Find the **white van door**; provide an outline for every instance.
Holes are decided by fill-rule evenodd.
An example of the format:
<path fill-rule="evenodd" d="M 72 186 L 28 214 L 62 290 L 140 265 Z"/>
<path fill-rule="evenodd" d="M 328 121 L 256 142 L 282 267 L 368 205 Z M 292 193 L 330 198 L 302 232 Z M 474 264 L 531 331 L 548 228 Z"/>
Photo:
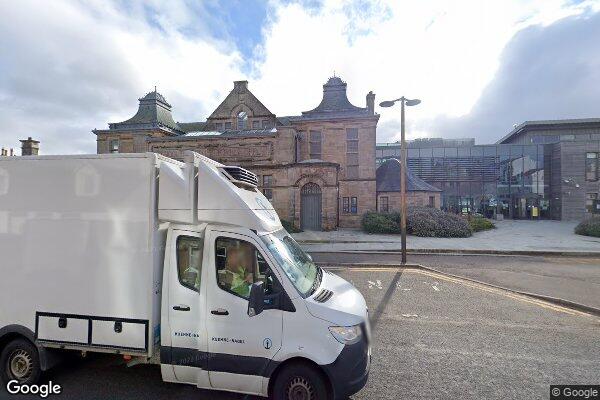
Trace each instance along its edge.
<path fill-rule="evenodd" d="M 266 309 L 260 314 L 250 317 L 248 313 L 248 302 L 251 284 L 260 281 L 265 282 L 265 304 L 283 291 L 276 271 L 271 271 L 266 257 L 261 250 L 261 246 L 251 237 L 234 233 L 209 230 L 205 244 L 207 252 L 210 245 L 211 260 L 205 267 L 209 271 L 207 279 L 207 320 L 209 360 L 208 365 L 211 386 L 216 389 L 236 391 L 257 394 L 263 394 L 262 384 L 263 378 L 269 376 L 273 366 L 272 359 L 282 346 L 282 337 L 283 311 L 279 309 Z"/>
<path fill-rule="evenodd" d="M 165 363 L 162 359 L 162 353 L 166 353 L 166 361 L 173 366 L 176 382 L 191 383 L 204 388 L 210 387 L 207 368 L 207 345 L 205 325 L 204 285 L 202 279 L 204 238 L 199 233 L 180 230 L 172 230 L 167 240 L 167 246 L 169 250 L 168 286 L 168 309 L 163 311 L 167 311 L 169 316 L 170 346 L 161 350 L 161 363 Z"/>

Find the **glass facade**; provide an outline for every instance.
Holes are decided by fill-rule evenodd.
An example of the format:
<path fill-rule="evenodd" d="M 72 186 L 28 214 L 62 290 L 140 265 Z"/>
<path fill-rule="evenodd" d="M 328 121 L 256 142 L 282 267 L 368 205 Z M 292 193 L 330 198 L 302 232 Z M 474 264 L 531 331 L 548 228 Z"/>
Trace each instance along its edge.
<path fill-rule="evenodd" d="M 522 145 L 508 144 L 450 147 L 408 148 L 408 166 L 412 172 L 428 183 L 442 190 L 441 206 L 444 210 L 460 213 L 479 213 L 491 218 L 496 214 L 503 214 L 505 218 L 527 219 L 532 218 L 550 218 L 550 196 L 549 192 L 551 148 L 542 144 Z M 378 165 L 387 158 L 400 158 L 400 146 L 388 146 L 377 146 L 376 157 Z"/>

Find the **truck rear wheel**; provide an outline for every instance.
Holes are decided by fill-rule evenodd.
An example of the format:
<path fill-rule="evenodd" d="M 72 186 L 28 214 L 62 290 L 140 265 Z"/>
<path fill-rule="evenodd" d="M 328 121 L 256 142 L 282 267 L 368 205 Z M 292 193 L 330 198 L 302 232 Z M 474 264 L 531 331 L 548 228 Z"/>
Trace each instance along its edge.
<path fill-rule="evenodd" d="M 326 383 L 321 373 L 314 368 L 308 365 L 299 363 L 290 365 L 280 372 L 276 379 L 273 389 L 273 399 L 296 400 L 328 400 Z"/>
<path fill-rule="evenodd" d="M 32 384 L 37 382 L 41 375 L 41 371 L 38 350 L 32 343 L 24 339 L 16 339 L 6 345 L 0 355 L 0 376 L 5 383 L 12 380 L 16 380 L 21 384 Z"/>

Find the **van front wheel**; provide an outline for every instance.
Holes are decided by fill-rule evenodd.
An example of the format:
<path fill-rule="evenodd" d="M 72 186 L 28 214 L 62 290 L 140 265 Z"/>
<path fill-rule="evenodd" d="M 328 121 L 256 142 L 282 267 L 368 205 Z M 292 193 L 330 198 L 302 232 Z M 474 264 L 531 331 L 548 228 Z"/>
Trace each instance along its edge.
<path fill-rule="evenodd" d="M 21 384 L 33 384 L 37 382 L 41 375 L 41 371 L 38 352 L 36 347 L 30 342 L 24 339 L 16 339 L 6 345 L 0 355 L 0 376 L 6 383 L 12 380 L 16 380 Z"/>
<path fill-rule="evenodd" d="M 311 366 L 303 364 L 292 364 L 284 369 L 277 377 L 273 389 L 273 399 L 296 400 L 327 400 L 327 386 L 321 373 Z"/>

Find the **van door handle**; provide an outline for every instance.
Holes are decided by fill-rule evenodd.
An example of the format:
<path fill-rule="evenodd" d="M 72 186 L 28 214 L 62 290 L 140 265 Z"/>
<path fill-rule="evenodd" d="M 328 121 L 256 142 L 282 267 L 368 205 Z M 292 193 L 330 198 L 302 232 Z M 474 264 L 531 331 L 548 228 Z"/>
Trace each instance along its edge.
<path fill-rule="evenodd" d="M 180 311 L 190 311 L 190 307 L 186 305 L 175 305 L 174 307 L 173 305 L 173 310 Z"/>
<path fill-rule="evenodd" d="M 218 308 L 220 309 L 213 310 L 212 309 L 211 314 L 216 315 L 222 315 L 224 316 L 229 315 L 228 311 L 224 309 Z"/>

